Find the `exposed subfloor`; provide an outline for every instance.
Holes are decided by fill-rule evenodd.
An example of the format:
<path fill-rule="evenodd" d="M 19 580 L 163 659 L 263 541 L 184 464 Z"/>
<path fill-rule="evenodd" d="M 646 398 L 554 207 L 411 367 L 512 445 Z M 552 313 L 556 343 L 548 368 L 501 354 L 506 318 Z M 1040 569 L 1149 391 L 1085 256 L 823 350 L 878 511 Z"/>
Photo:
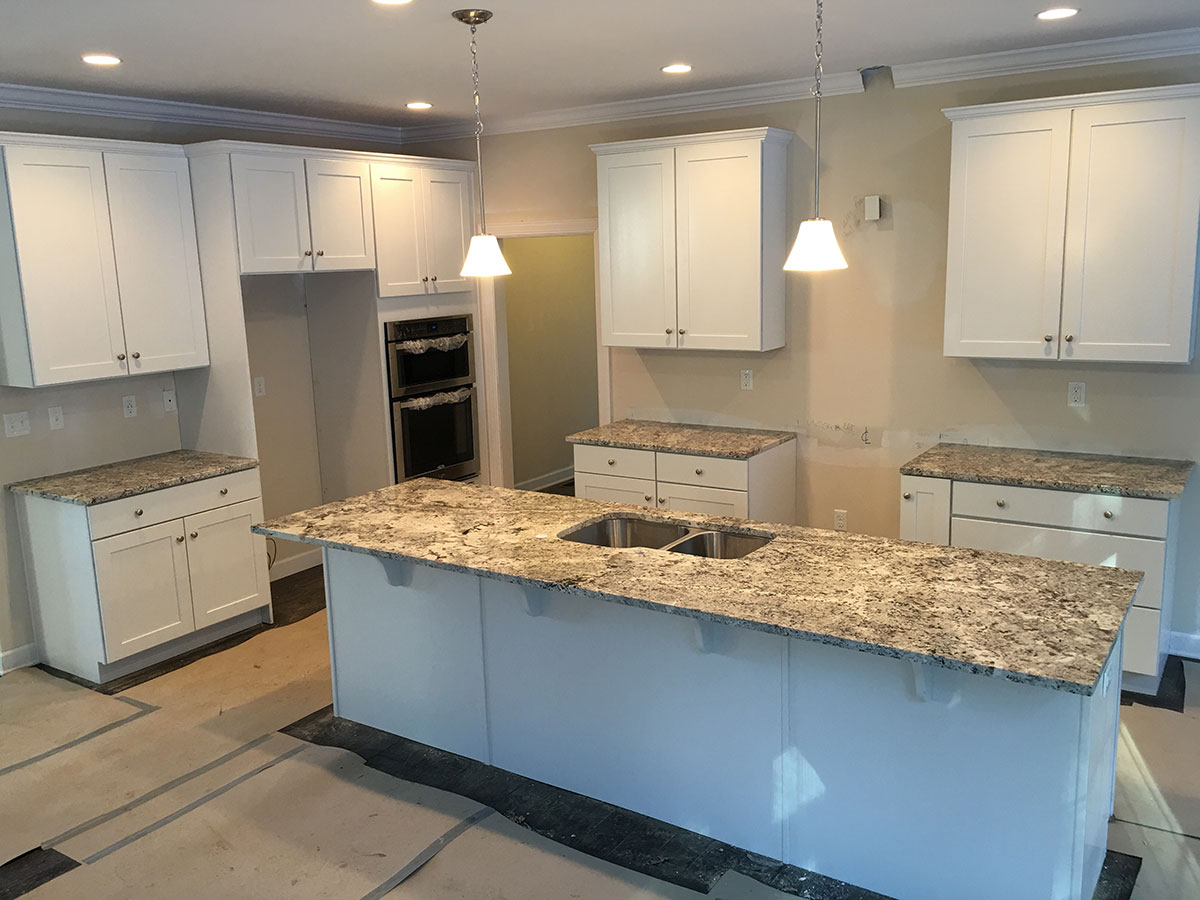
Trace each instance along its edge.
<path fill-rule="evenodd" d="M 0 897 L 142 899 L 167 897 L 478 898 L 720 898 L 724 900 L 784 900 L 789 896 L 851 900 L 880 896 L 621 809 L 331 716 L 326 622 L 323 613 L 255 634 L 241 643 L 109 696 L 35 670 L 17 670 L 0 680 Z M 1110 853 L 1096 900 L 1171 900 L 1200 895 L 1200 771 L 1193 748 L 1200 745 L 1200 692 L 1179 711 L 1136 704 L 1122 707 L 1116 816 L 1110 828 Z M 320 609 L 320 573 L 309 572 L 275 584 L 283 608 Z M 1200 664 L 1183 662 L 1183 672 L 1200 685 Z"/>

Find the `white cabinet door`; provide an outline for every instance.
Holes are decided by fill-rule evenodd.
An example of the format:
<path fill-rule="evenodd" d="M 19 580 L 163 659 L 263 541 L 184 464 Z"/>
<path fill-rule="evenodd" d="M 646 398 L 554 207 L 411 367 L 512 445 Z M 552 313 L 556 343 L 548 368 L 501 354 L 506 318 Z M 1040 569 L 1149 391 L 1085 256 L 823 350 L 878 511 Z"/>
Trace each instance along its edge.
<path fill-rule="evenodd" d="M 951 481 L 946 479 L 906 475 L 901 475 L 900 536 L 902 540 L 925 542 L 946 546 L 950 544 L 951 506 Z"/>
<path fill-rule="evenodd" d="M 104 153 L 104 162 L 129 369 L 132 374 L 175 370 L 208 365 L 209 355 L 188 161 L 184 156 Z"/>
<path fill-rule="evenodd" d="M 176 520 L 95 541 L 92 545 L 95 563 L 105 648 L 105 662 L 110 663 L 193 631 L 194 627 L 188 568 L 188 553 L 184 540 L 184 522 Z"/>
<path fill-rule="evenodd" d="M 423 198 L 424 218 L 427 241 L 429 288 L 432 293 L 448 293 L 470 290 L 470 280 L 460 274 L 473 230 L 471 195 L 472 180 L 469 172 L 452 170 L 425 170 L 423 174 L 424 183 Z"/>
<path fill-rule="evenodd" d="M 1071 110 L 1048 110 L 959 120 L 953 124 L 944 348 L 946 356 L 1053 359 L 1058 357 Z"/>
<path fill-rule="evenodd" d="M 4 148 L 11 213 L 21 281 L 34 385 L 39 386 L 124 375 L 126 351 L 102 155 L 98 152 L 50 147 L 9 146 Z"/>
<path fill-rule="evenodd" d="M 657 348 L 676 347 L 675 149 L 667 148 L 599 156 L 598 160 L 599 248 L 598 268 L 603 345 Z"/>
<path fill-rule="evenodd" d="M 748 514 L 748 494 L 743 491 L 730 490 L 688 485 L 671 484 L 659 482 L 657 486 L 657 504 L 658 508 L 713 515 L 746 518 Z"/>
<path fill-rule="evenodd" d="M 422 170 L 415 167 L 374 162 L 371 166 L 372 197 L 379 297 L 424 295 L 429 287 L 428 253 L 424 223 Z"/>
<path fill-rule="evenodd" d="M 262 519 L 261 500 L 256 499 L 186 517 L 182 525 L 187 533 L 187 552 L 191 581 L 191 593 L 196 628 L 201 628 L 264 605 L 262 596 L 267 586 L 266 554 L 263 540 L 251 533 L 250 527 Z"/>
<path fill-rule="evenodd" d="M 655 482 L 650 480 L 576 472 L 575 477 L 575 496 L 592 500 L 624 503 L 641 506 L 655 506 Z"/>
<path fill-rule="evenodd" d="M 1187 363 L 1191 358 L 1197 271 L 1197 228 L 1200 221 L 1200 98 L 1098 105 L 1074 111 L 1066 235 L 1066 261 L 1063 281 L 1062 330 L 1073 338 L 1063 345 L 1062 358 L 1118 361 Z"/>
<path fill-rule="evenodd" d="M 298 157 L 251 154 L 231 154 L 231 161 L 240 262 L 242 273 L 303 272 L 313 270 L 313 251 L 310 231 L 304 160 Z"/>
<path fill-rule="evenodd" d="M 316 271 L 371 269 L 375 267 L 375 249 L 369 164 L 365 162 L 309 158 L 305 162 L 314 266 Z"/>
<path fill-rule="evenodd" d="M 760 350 L 762 343 L 762 143 L 756 140 L 684 145 L 675 150 L 678 344 L 680 348 L 726 350 Z"/>

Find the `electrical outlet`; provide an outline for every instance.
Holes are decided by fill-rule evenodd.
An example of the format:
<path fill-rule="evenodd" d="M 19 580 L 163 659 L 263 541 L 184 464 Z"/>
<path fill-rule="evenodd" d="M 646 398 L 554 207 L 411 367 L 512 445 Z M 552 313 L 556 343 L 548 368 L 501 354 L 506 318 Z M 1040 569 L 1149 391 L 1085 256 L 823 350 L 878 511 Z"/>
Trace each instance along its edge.
<path fill-rule="evenodd" d="M 27 411 L 3 414 L 4 429 L 6 437 L 10 438 L 28 435 L 31 433 L 30 415 Z"/>
<path fill-rule="evenodd" d="M 260 376 L 254 378 L 253 382 L 254 392 L 255 396 L 261 397 L 266 395 L 267 391 L 265 377 Z"/>
<path fill-rule="evenodd" d="M 176 393 L 174 389 L 165 389 L 163 392 L 163 404 L 165 412 L 173 412 L 177 411 L 177 406 Z"/>
<path fill-rule="evenodd" d="M 847 514 L 847 510 L 835 509 L 834 512 L 834 529 L 838 531 L 848 531 Z"/>
<path fill-rule="evenodd" d="M 1086 384 L 1081 382 L 1071 382 L 1068 386 L 1068 397 L 1067 406 L 1073 408 L 1081 408 L 1086 406 Z"/>
<path fill-rule="evenodd" d="M 742 369 L 740 372 L 740 386 L 742 391 L 749 391 L 753 390 L 753 370 L 749 369 Z"/>
<path fill-rule="evenodd" d="M 123 407 L 124 417 L 131 418 L 137 416 L 137 405 L 136 396 L 132 395 L 127 395 L 123 397 Z"/>
<path fill-rule="evenodd" d="M 63 408 L 59 406 L 48 407 L 48 417 L 50 430 L 60 430 L 64 428 Z"/>

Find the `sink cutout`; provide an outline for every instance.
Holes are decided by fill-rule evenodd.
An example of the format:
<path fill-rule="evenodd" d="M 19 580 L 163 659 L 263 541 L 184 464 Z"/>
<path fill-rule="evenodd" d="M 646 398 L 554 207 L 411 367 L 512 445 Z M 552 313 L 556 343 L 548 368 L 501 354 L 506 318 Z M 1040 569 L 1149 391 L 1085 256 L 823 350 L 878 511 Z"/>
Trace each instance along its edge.
<path fill-rule="evenodd" d="M 671 523 L 631 516 L 614 516 L 566 530 L 558 536 L 565 540 L 608 548 L 641 548 L 654 549 L 713 559 L 740 559 L 771 542 L 773 535 L 748 534 L 728 529 Z"/>
<path fill-rule="evenodd" d="M 709 530 L 694 534 L 665 548 L 672 552 L 714 559 L 738 559 L 746 556 L 770 542 L 770 537 L 717 530 Z"/>

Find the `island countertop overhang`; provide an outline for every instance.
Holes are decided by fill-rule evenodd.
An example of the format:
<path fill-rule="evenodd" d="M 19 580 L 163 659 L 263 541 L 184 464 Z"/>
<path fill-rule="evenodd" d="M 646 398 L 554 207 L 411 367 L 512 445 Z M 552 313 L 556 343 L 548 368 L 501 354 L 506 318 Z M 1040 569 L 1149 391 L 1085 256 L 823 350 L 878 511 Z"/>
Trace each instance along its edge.
<path fill-rule="evenodd" d="M 656 511 L 577 498 L 421 479 L 264 523 L 253 530 L 263 535 L 453 570 L 809 640 L 1091 696 L 1141 580 L 1141 573 L 806 528 Z M 613 549 L 560 540 L 558 534 L 580 523 L 617 514 L 631 514 L 655 520 L 705 524 L 775 535 L 771 543 L 740 560 L 713 560 L 649 549 Z"/>

